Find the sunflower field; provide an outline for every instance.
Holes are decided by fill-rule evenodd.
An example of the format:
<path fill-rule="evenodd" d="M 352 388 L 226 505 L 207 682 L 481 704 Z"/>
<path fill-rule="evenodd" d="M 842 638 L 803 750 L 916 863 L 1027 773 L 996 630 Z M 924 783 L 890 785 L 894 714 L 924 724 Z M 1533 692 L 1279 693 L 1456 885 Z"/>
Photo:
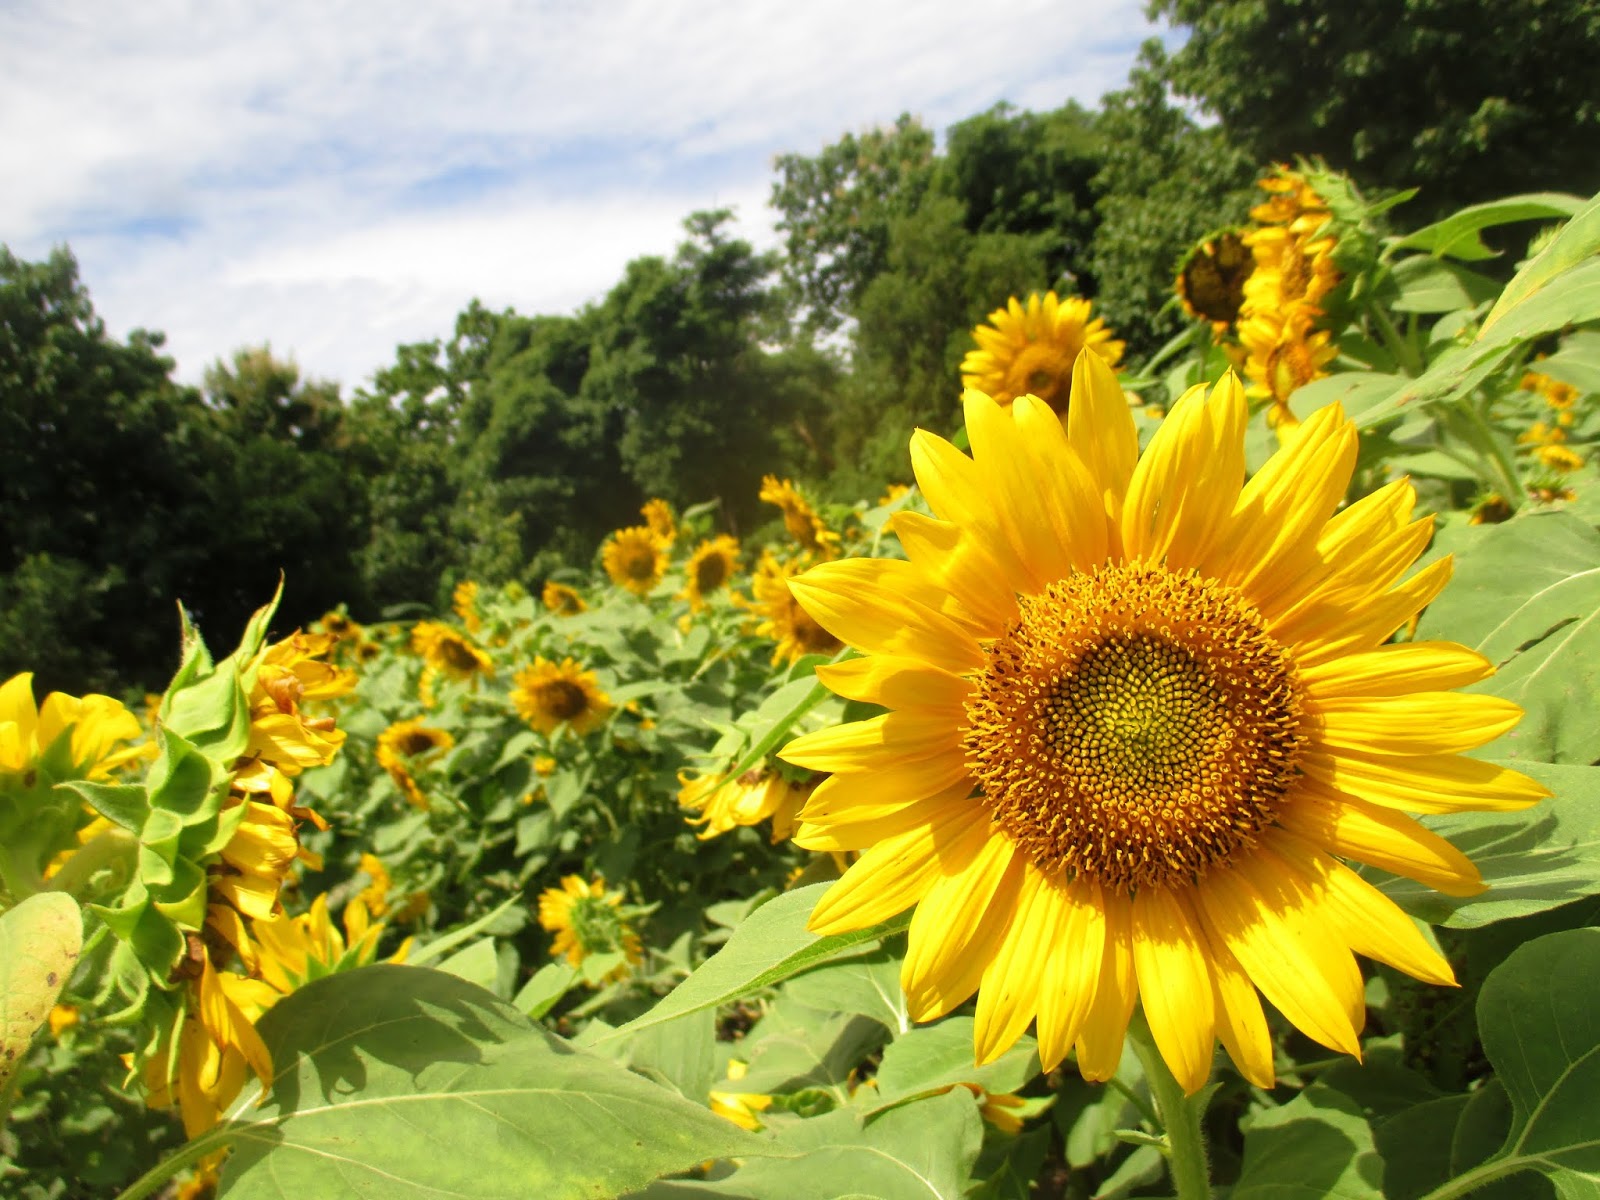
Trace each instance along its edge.
<path fill-rule="evenodd" d="M 1268 171 L 1248 221 L 1204 237 L 1175 271 L 1186 330 L 1138 362 L 1090 300 L 1054 292 L 996 298 L 947 393 L 964 417 L 953 437 L 905 429 L 907 484 L 847 506 L 773 474 L 760 485 L 772 537 L 736 538 L 713 503 L 677 511 L 662 499 L 540 588 L 460 582 L 449 612 L 360 624 L 341 607 L 305 628 L 280 628 L 271 596 L 243 630 L 181 626 L 179 670 L 159 696 L 38 695 L 26 671 L 0 685 L 0 1192 L 20 1197 L 605 1197 L 772 1200 L 1084 1197 L 1397 1200 L 1600 1196 L 1600 225 L 1600 201 L 1546 192 L 1475 205 L 1419 229 L 1316 162 Z"/>

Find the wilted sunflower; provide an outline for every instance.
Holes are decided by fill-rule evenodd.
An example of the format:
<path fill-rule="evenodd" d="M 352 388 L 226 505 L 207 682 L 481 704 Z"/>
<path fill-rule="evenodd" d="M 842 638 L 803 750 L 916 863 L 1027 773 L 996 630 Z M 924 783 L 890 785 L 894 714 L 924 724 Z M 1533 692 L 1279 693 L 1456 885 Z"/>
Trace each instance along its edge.
<path fill-rule="evenodd" d="M 720 535 L 716 538 L 703 541 L 691 556 L 685 569 L 686 585 L 679 597 L 688 601 L 691 611 L 698 613 L 706 607 L 707 597 L 725 587 L 737 569 L 739 550 L 738 541 L 730 535 Z"/>
<path fill-rule="evenodd" d="M 414 777 L 413 768 L 454 746 L 454 738 L 448 731 L 428 726 L 419 717 L 391 724 L 378 736 L 375 753 L 378 764 L 383 767 L 410 802 L 416 807 L 427 808 L 427 799 Z"/>
<path fill-rule="evenodd" d="M 840 539 L 838 534 L 829 530 L 820 516 L 816 513 L 790 480 L 768 475 L 763 478 L 759 499 L 780 508 L 786 530 L 802 549 L 820 559 L 830 558 L 836 553 Z"/>
<path fill-rule="evenodd" d="M 649 529 L 663 547 L 669 547 L 675 542 L 677 535 L 677 527 L 676 518 L 671 506 L 665 499 L 652 498 L 641 507 L 640 513 Z"/>
<path fill-rule="evenodd" d="M 811 850 L 867 850 L 817 905 L 809 926 L 822 935 L 867 927 L 915 904 L 902 978 L 913 1018 L 932 1020 L 976 994 L 976 1055 L 992 1061 L 1036 1019 L 1041 1062 L 1051 1069 L 1076 1045 L 1079 1070 L 1092 1081 L 1112 1076 L 1136 999 L 1173 1074 L 1191 1093 L 1205 1082 L 1219 1037 L 1244 1076 L 1262 1087 L 1274 1082 L 1273 1049 L 1257 990 L 1314 1041 L 1355 1054 L 1365 1005 L 1357 952 L 1434 983 L 1453 983 L 1452 971 L 1404 912 L 1339 860 L 1353 858 L 1461 896 L 1484 887 L 1470 860 L 1403 813 L 1522 808 L 1547 793 L 1530 778 L 1463 754 L 1512 728 L 1521 709 L 1501 697 L 1450 692 L 1492 673 L 1484 657 L 1453 643 L 1384 644 L 1444 587 L 1448 558 L 1401 580 L 1430 539 L 1431 519 L 1411 521 L 1415 491 L 1399 480 L 1339 511 L 1357 458 L 1357 430 L 1336 405 L 1319 410 L 1247 484 L 1244 477 L 1245 394 L 1234 378 L 1184 394 L 1139 458 L 1136 432 L 1114 375 L 1095 355 L 1080 356 L 1066 430 L 1042 402 L 1022 399 L 1008 411 L 975 391 L 964 398 L 973 458 L 925 431 L 912 438 L 912 466 L 937 519 L 904 513 L 893 520 L 910 561 L 859 559 L 818 566 L 791 584 L 808 612 L 867 656 L 818 670 L 837 694 L 890 709 L 889 714 L 800 737 L 782 753 L 789 762 L 835 774 L 815 791 L 794 840 Z"/>
<path fill-rule="evenodd" d="M 551 949 L 552 957 L 564 957 L 571 966 L 578 967 L 592 954 L 622 953 L 624 961 L 605 977 L 609 980 L 624 977 L 630 966 L 641 962 L 641 945 L 638 937 L 621 911 L 622 893 L 607 892 L 601 879 L 586 883 L 580 876 L 568 875 L 563 878 L 560 887 L 547 889 L 540 895 L 538 917 L 543 929 L 555 934 Z"/>
<path fill-rule="evenodd" d="M 1121 359 L 1125 343 L 1114 339 L 1102 318 L 1091 318 L 1092 302 L 1074 296 L 1060 301 L 1053 290 L 1043 295 L 1031 292 L 1025 306 L 1015 297 L 989 315 L 989 324 L 975 327 L 972 335 L 980 348 L 967 353 L 961 365 L 963 385 L 984 391 L 1000 404 L 1008 404 L 1021 395 L 1033 394 L 1063 416 L 1068 412 L 1074 363 L 1081 350 L 1090 349 L 1112 367 Z"/>
<path fill-rule="evenodd" d="M 680 791 L 678 796 L 680 807 L 697 811 L 700 816 L 687 818 L 691 824 L 703 826 L 696 836 L 703 841 L 741 826 L 753 826 L 770 817 L 772 824 L 771 841 L 775 844 L 791 836 L 797 815 L 814 784 L 793 782 L 771 767 L 750 769 L 732 781 L 718 773 L 691 778 L 686 772 L 679 772 Z"/>
<path fill-rule="evenodd" d="M 765 553 L 752 577 L 753 601 L 743 602 L 761 619 L 753 631 L 758 635 L 771 638 L 777 643 L 770 660 L 775 664 L 781 660 L 793 662 L 808 654 L 833 654 L 840 649 L 840 641 L 818 623 L 797 601 L 790 589 L 790 581 L 802 565 L 797 561 L 781 563 L 770 554 Z"/>
<path fill-rule="evenodd" d="M 582 597 L 575 589 L 565 584 L 548 580 L 544 585 L 541 596 L 542 602 L 548 610 L 559 615 L 574 615 L 586 611 L 587 606 Z"/>
<path fill-rule="evenodd" d="M 1229 230 L 1206 239 L 1190 251 L 1180 268 L 1175 283 L 1175 289 L 1186 312 L 1193 318 L 1210 322 L 1218 334 L 1224 333 L 1237 321 L 1244 298 L 1246 281 L 1254 268 L 1255 259 L 1238 231 Z"/>
<path fill-rule="evenodd" d="M 648 526 L 636 526 L 615 531 L 603 546 L 602 565 L 613 582 L 641 597 L 647 596 L 659 582 L 666 566 L 666 557 L 655 535 Z"/>
<path fill-rule="evenodd" d="M 515 674 L 511 699 L 516 710 L 536 731 L 548 735 L 564 724 L 580 735 L 588 733 L 603 724 L 614 708 L 593 671 L 585 671 L 570 657 L 559 665 L 538 656 L 532 665 Z"/>

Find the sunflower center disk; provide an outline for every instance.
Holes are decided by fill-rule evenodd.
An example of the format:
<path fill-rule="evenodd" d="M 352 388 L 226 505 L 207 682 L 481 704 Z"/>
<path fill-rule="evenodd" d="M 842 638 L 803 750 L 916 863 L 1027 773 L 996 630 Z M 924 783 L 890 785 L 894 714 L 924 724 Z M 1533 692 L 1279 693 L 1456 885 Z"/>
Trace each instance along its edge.
<path fill-rule="evenodd" d="M 963 745 L 993 817 L 1036 864 L 1047 870 L 1064 869 L 1119 890 L 1189 883 L 1254 843 L 1294 781 L 1304 744 L 1299 695 L 1288 654 L 1269 637 L 1260 614 L 1234 590 L 1196 575 L 1140 565 L 1114 565 L 1054 582 L 1041 594 L 1020 599 L 1020 618 L 986 649 L 987 663 L 969 700 Z"/>
<path fill-rule="evenodd" d="M 543 684 L 541 697 L 544 709 L 560 720 L 572 720 L 585 712 L 588 706 L 588 697 L 582 687 L 568 680 L 558 679 Z"/>
<path fill-rule="evenodd" d="M 1058 412 L 1064 411 L 1069 395 L 1072 364 L 1072 357 L 1061 348 L 1049 342 L 1032 342 L 1018 354 L 1008 370 L 1006 386 L 1014 395 L 1033 394 Z"/>

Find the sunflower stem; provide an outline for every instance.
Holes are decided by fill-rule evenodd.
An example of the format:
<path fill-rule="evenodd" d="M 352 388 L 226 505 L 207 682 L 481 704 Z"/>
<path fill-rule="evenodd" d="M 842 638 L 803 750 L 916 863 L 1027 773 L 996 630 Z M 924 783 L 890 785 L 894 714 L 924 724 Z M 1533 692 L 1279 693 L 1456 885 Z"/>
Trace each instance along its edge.
<path fill-rule="evenodd" d="M 117 1196 L 115 1200 L 142 1200 L 158 1191 L 165 1183 L 180 1171 L 232 1141 L 233 1135 L 226 1123 L 191 1140 L 157 1164 Z"/>
<path fill-rule="evenodd" d="M 1143 1067 L 1163 1127 L 1168 1168 L 1177 1200 L 1211 1200 L 1209 1168 L 1202 1122 L 1212 1089 L 1204 1086 L 1192 1096 L 1187 1095 L 1170 1070 L 1156 1045 L 1142 1013 L 1135 1013 L 1129 1028 L 1129 1037 Z"/>

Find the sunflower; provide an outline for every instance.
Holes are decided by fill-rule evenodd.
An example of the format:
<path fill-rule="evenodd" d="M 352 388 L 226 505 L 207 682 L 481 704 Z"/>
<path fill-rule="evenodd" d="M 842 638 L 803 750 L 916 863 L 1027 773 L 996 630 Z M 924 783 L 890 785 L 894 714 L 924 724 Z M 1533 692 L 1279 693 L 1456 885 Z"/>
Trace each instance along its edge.
<path fill-rule="evenodd" d="M 117 743 L 139 739 L 144 732 L 137 717 L 118 701 L 110 697 L 91 693 L 80 698 L 60 692 L 50 692 L 40 706 L 34 700 L 31 672 L 23 672 L 0 684 L 0 774 L 27 775 L 43 766 L 53 783 L 66 779 L 106 780 L 116 768 L 150 754 L 145 746 L 119 747 Z"/>
<path fill-rule="evenodd" d="M 584 671 L 573 659 L 567 658 L 559 665 L 539 656 L 532 665 L 515 674 L 511 700 L 517 711 L 533 729 L 548 736 L 564 724 L 580 735 L 587 734 L 603 724 L 614 708 L 593 671 Z"/>
<path fill-rule="evenodd" d="M 1262 225 L 1283 225 L 1296 235 L 1315 235 L 1329 220 L 1332 214 L 1326 203 L 1302 172 L 1296 171 L 1283 164 L 1276 164 L 1272 173 L 1259 181 L 1258 186 L 1269 195 L 1267 199 L 1250 210 L 1251 218 Z"/>
<path fill-rule="evenodd" d="M 782 512 L 785 529 L 803 550 L 821 559 L 831 558 L 836 552 L 840 539 L 838 534 L 828 529 L 825 523 L 788 479 L 781 480 L 771 474 L 763 477 L 759 500 L 779 507 Z"/>
<path fill-rule="evenodd" d="M 1334 239 L 1325 237 L 1312 240 L 1292 234 L 1286 227 L 1270 226 L 1251 231 L 1242 239 L 1253 255 L 1253 268 L 1241 286 L 1244 314 L 1261 313 L 1291 314 L 1302 311 L 1311 316 L 1324 315 L 1320 303 L 1339 283 L 1340 275 L 1333 262 Z"/>
<path fill-rule="evenodd" d="M 688 601 L 691 611 L 697 613 L 705 609 L 708 596 L 725 587 L 738 567 L 739 546 L 736 539 L 728 535 L 720 535 L 716 538 L 702 541 L 690 558 L 686 567 L 686 586 L 678 597 Z"/>
<path fill-rule="evenodd" d="M 809 928 L 824 935 L 868 927 L 914 904 L 902 980 L 913 1017 L 933 1020 L 976 994 L 976 1057 L 991 1062 L 1036 1019 L 1040 1061 L 1050 1070 L 1075 1046 L 1082 1075 L 1100 1081 L 1115 1073 L 1135 1000 L 1141 1000 L 1156 1046 L 1188 1092 L 1205 1083 L 1217 1037 L 1252 1083 L 1273 1084 L 1273 1050 L 1257 989 L 1296 1027 L 1333 1050 L 1358 1054 L 1364 988 L 1354 951 L 1436 984 L 1453 983 L 1451 969 L 1396 906 L 1340 860 L 1351 857 L 1460 896 L 1483 889 L 1477 869 L 1458 850 L 1404 813 L 1520 809 L 1548 793 L 1523 775 L 1463 754 L 1512 728 L 1521 709 L 1501 697 L 1450 692 L 1493 672 L 1481 655 L 1447 642 L 1386 644 L 1447 582 L 1448 558 L 1401 580 L 1430 539 L 1431 519 L 1411 521 L 1415 490 L 1400 479 L 1338 512 L 1357 458 L 1357 430 L 1336 404 L 1315 412 L 1251 481 L 1244 483 L 1245 394 L 1233 376 L 1182 396 L 1142 456 L 1116 377 L 1094 354 L 1075 365 L 1074 403 L 1065 431 L 1044 403 L 1025 399 L 1008 409 L 971 390 L 964 401 L 973 457 L 920 430 L 911 443 L 917 481 L 938 519 L 902 513 L 893 520 L 910 561 L 857 559 L 817 566 L 791 585 L 809 613 L 867 657 L 818 669 L 837 694 L 890 709 L 885 715 L 800 737 L 781 753 L 791 763 L 834 774 L 813 793 L 794 841 L 810 850 L 867 850 L 814 909 Z"/>
<path fill-rule="evenodd" d="M 477 633 L 481 626 L 481 619 L 478 609 L 479 584 L 470 580 L 463 580 L 454 587 L 452 595 L 452 609 L 468 632 Z"/>
<path fill-rule="evenodd" d="M 333 924 L 328 913 L 326 894 L 317 896 L 308 912 L 294 917 L 283 914 L 253 924 L 253 932 L 260 948 L 258 967 L 259 977 L 284 996 L 316 978 L 370 964 L 376 959 L 378 944 L 387 925 L 383 922 L 374 923 L 371 918 L 382 913 L 370 911 L 364 893 L 349 900 L 342 915 L 343 935 Z M 409 937 L 386 962 L 403 963 L 412 945 Z"/>
<path fill-rule="evenodd" d="M 413 627 L 411 641 L 413 650 L 424 658 L 425 665 L 419 681 L 419 696 L 424 706 L 431 708 L 435 701 L 434 683 L 440 674 L 476 685 L 480 675 L 494 675 L 494 665 L 488 654 L 462 633 L 440 622 L 424 621 Z"/>
<path fill-rule="evenodd" d="M 586 611 L 587 606 L 579 593 L 570 586 L 554 581 L 547 581 L 542 590 L 541 599 L 546 609 L 559 615 L 574 615 Z"/>
<path fill-rule="evenodd" d="M 665 499 L 652 498 L 641 507 L 640 513 L 649 529 L 662 547 L 671 547 L 675 541 L 677 536 L 676 518 L 671 506 Z"/>
<path fill-rule="evenodd" d="M 1249 395 L 1273 402 L 1268 417 L 1270 423 L 1283 435 L 1300 423 L 1289 405 L 1290 396 L 1301 387 L 1328 374 L 1325 368 L 1338 356 L 1329 331 L 1312 329 L 1310 312 L 1303 310 L 1285 321 L 1275 314 L 1249 315 L 1239 326 L 1239 337 L 1247 352 L 1245 371 L 1250 381 Z"/>
<path fill-rule="evenodd" d="M 564 957 L 572 967 L 578 967 L 592 954 L 621 953 L 624 961 L 605 977 L 607 981 L 625 977 L 630 966 L 641 962 L 641 943 L 621 910 L 622 893 L 607 891 L 599 877 L 588 883 L 578 876 L 569 874 L 562 879 L 561 886 L 547 889 L 540 896 L 538 914 L 540 926 L 555 934 L 551 948 L 552 957 Z"/>
<path fill-rule="evenodd" d="M 679 773 L 680 792 L 678 796 L 680 807 L 697 811 L 700 816 L 688 818 L 689 823 L 705 827 L 695 835 L 702 841 L 727 832 L 738 826 L 753 826 L 768 818 L 772 820 L 771 841 L 775 844 L 791 836 L 797 814 L 814 787 L 809 783 L 795 783 L 768 766 L 745 771 L 735 781 L 716 773 L 693 778 L 684 772 Z"/>
<path fill-rule="evenodd" d="M 1565 474 L 1579 469 L 1584 465 L 1585 459 L 1567 446 L 1552 443 L 1540 447 L 1536 452 L 1539 462 L 1548 469 Z"/>
<path fill-rule="evenodd" d="M 615 531 L 603 546 L 602 565 L 614 583 L 641 597 L 647 596 L 659 582 L 666 566 L 666 556 L 656 536 L 648 526 L 636 526 Z"/>
<path fill-rule="evenodd" d="M 1091 318 L 1092 302 L 1074 296 L 1060 301 L 1053 290 L 1042 296 L 1031 292 L 1025 306 L 1015 297 L 989 315 L 989 324 L 975 327 L 972 335 L 980 348 L 967 353 L 961 364 L 963 386 L 985 390 L 997 403 L 1006 404 L 1027 393 L 1036 396 L 1064 417 L 1068 413 L 1073 364 L 1081 350 L 1091 349 L 1113 368 L 1120 361 L 1125 343 L 1114 339 L 1102 318 Z"/>
<path fill-rule="evenodd" d="M 391 724 L 378 736 L 375 753 L 378 764 L 385 769 L 402 792 L 415 807 L 426 809 L 427 801 L 411 769 L 454 747 L 454 738 L 448 731 L 427 726 L 419 717 Z"/>
<path fill-rule="evenodd" d="M 772 664 L 784 660 L 791 663 L 808 654 L 835 654 L 842 643 L 816 622 L 796 600 L 790 589 L 790 580 L 801 567 L 798 561 L 780 562 L 769 553 L 763 556 L 752 578 L 753 600 L 744 602 L 760 619 L 753 631 L 758 635 L 772 638 L 776 643 L 771 659 Z"/>
<path fill-rule="evenodd" d="M 1175 289 L 1186 312 L 1193 318 L 1210 322 L 1218 334 L 1224 333 L 1237 321 L 1244 296 L 1246 282 L 1254 269 L 1255 259 L 1240 234 L 1230 230 L 1210 237 L 1191 250 L 1181 266 L 1175 281 Z"/>

